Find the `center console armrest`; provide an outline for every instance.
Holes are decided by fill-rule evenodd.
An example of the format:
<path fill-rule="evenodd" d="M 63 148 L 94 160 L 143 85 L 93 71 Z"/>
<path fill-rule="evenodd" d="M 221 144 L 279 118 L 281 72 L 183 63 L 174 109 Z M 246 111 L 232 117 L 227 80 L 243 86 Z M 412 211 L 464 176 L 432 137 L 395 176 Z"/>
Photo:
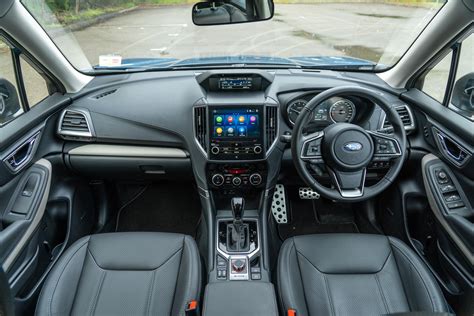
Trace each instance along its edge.
<path fill-rule="evenodd" d="M 207 285 L 205 293 L 203 309 L 203 316 L 219 316 L 223 315 L 232 316 L 253 316 L 251 315 L 260 316 L 273 316 L 278 315 L 278 308 L 274 288 L 272 283 L 266 282 L 230 281 L 232 282 L 223 282 L 211 283 Z"/>

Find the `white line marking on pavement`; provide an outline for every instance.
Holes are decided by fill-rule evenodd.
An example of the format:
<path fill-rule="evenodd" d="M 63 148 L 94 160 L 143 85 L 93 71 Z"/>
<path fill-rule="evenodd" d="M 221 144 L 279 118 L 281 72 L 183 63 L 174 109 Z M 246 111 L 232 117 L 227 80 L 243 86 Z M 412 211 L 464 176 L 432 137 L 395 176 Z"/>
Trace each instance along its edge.
<path fill-rule="evenodd" d="M 162 24 L 158 26 L 163 27 L 175 27 L 177 26 L 186 27 L 189 25 L 187 24 Z"/>
<path fill-rule="evenodd" d="M 149 50 L 152 51 L 157 51 L 162 52 L 166 50 L 167 48 L 168 47 L 163 47 L 161 48 L 153 48 Z"/>
<path fill-rule="evenodd" d="M 168 34 L 168 36 L 172 37 L 176 37 L 180 35 L 177 33 L 170 33 L 172 34 Z"/>

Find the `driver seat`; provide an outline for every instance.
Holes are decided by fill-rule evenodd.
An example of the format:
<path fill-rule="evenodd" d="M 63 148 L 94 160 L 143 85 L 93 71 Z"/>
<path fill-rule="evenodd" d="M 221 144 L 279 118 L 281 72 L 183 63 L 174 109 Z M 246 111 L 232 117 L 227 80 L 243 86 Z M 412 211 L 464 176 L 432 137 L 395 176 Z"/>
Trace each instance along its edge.
<path fill-rule="evenodd" d="M 292 309 L 299 315 L 382 315 L 414 311 L 447 313 L 449 309 L 444 297 L 433 276 L 417 255 L 400 240 L 382 235 L 348 234 L 321 234 L 294 237 L 286 240 L 281 248 L 278 263 L 278 284 L 281 306 L 285 312 Z"/>

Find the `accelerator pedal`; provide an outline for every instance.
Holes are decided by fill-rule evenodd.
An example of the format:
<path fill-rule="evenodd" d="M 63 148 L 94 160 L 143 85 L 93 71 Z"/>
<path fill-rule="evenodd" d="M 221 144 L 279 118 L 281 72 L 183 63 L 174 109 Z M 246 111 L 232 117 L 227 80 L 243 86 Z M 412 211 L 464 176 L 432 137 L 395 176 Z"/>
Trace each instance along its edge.
<path fill-rule="evenodd" d="M 310 188 L 306 187 L 303 187 L 299 188 L 299 195 L 300 199 L 306 199 L 304 200 L 313 199 L 318 199 L 320 198 L 320 194 Z"/>
<path fill-rule="evenodd" d="M 273 196 L 271 208 L 273 216 L 278 224 L 285 224 L 288 222 L 287 211 L 286 194 L 284 185 L 280 184 L 275 185 L 275 190 Z"/>

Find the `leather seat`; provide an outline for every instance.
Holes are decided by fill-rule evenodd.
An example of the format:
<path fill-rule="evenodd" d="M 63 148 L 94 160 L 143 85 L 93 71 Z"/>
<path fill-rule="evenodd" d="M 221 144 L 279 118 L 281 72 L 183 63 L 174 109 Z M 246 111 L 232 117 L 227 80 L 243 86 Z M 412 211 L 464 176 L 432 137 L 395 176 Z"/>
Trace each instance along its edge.
<path fill-rule="evenodd" d="M 431 273 L 417 255 L 403 243 L 397 239 L 380 235 L 348 234 L 327 234 L 325 235 L 311 235 L 294 237 L 285 241 L 280 251 L 278 266 L 278 284 L 281 306 L 284 310 L 295 309 L 298 315 L 381 315 L 413 311 L 434 312 L 448 312 L 448 307 L 441 291 Z"/>
<path fill-rule="evenodd" d="M 36 310 L 36 315 L 185 315 L 185 305 L 193 300 L 198 300 L 200 295 L 201 280 L 200 259 L 197 247 L 193 239 L 185 235 L 165 233 L 141 233 L 129 232 L 92 235 L 82 238 L 67 249 L 50 273 L 41 292 Z"/>

